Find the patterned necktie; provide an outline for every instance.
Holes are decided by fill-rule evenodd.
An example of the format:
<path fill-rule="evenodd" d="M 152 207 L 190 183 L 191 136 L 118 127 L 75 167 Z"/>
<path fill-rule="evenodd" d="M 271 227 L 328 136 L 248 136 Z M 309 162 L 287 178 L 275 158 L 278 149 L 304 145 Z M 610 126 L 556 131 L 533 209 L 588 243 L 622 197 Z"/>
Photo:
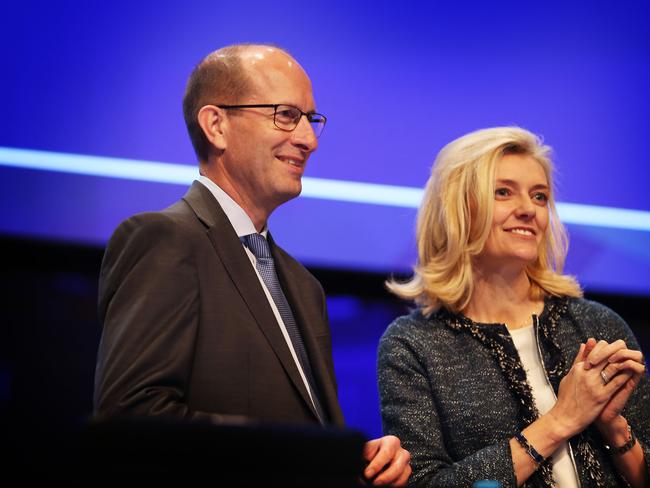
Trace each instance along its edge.
<path fill-rule="evenodd" d="M 257 233 L 244 236 L 245 244 L 256 257 L 256 267 L 273 299 L 282 319 L 310 388 L 314 406 L 320 421 L 323 425 L 325 419 L 321 405 L 319 401 L 314 377 L 304 344 L 289 304 L 283 292 L 278 278 L 268 242 L 263 235 Z"/>

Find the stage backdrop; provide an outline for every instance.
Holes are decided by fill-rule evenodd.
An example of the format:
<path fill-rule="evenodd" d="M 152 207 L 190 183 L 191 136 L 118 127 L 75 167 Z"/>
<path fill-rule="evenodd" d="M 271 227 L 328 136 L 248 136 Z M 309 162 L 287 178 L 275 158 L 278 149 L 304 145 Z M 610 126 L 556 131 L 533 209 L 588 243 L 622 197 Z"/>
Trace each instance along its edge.
<path fill-rule="evenodd" d="M 236 42 L 269 42 L 290 50 L 312 77 L 318 111 L 328 116 L 328 124 L 307 169 L 302 196 L 276 211 L 269 225 L 277 241 L 308 266 L 405 274 L 414 263 L 414 214 L 436 153 L 449 141 L 477 128 L 517 124 L 542 136 L 553 149 L 558 171 L 560 212 L 570 231 L 571 249 L 567 268 L 591 291 L 650 295 L 650 211 L 647 139 L 650 132 L 650 35 L 647 3 L 622 1 L 613 5 L 589 2 L 290 2 L 282 1 L 102 2 L 90 1 L 38 2 L 27 0 L 4 5 L 0 17 L 0 180 L 0 230 L 2 234 L 103 246 L 117 224 L 132 213 L 163 208 L 182 196 L 198 171 L 182 119 L 181 102 L 186 79 L 195 64 L 211 50 Z"/>
<path fill-rule="evenodd" d="M 182 194 L 197 172 L 181 115 L 181 99 L 188 73 L 207 52 L 226 44 L 249 41 L 275 43 L 290 50 L 312 76 L 318 110 L 329 117 L 318 151 L 309 162 L 303 197 L 276 212 L 270 226 L 279 241 L 306 264 L 390 272 L 408 271 L 414 260 L 413 234 L 415 209 L 436 152 L 451 139 L 481 127 L 516 124 L 540 134 L 554 148 L 558 171 L 560 211 L 571 231 L 572 250 L 568 268 L 590 289 L 650 294 L 650 211 L 647 140 L 650 129 L 650 33 L 645 2 L 618 2 L 615 8 L 584 2 L 371 2 L 253 2 L 16 2 L 4 7 L 0 22 L 2 73 L 0 80 L 0 165 L 2 214 L 0 232 L 103 244 L 117 223 L 131 213 L 164 207 Z"/>

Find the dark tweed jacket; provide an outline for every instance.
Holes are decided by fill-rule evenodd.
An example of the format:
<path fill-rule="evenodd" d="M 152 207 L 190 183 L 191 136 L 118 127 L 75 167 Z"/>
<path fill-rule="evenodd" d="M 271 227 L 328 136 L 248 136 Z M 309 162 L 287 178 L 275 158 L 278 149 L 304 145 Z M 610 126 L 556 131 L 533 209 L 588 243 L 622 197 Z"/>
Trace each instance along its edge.
<path fill-rule="evenodd" d="M 412 456 L 413 473 L 409 486 L 446 487 L 470 487 L 477 479 L 497 479 L 507 488 L 516 486 L 509 443 L 511 437 L 538 417 L 526 376 L 509 333 L 503 324 L 477 324 L 461 315 L 441 310 L 426 318 L 418 311 L 396 319 L 387 329 L 380 342 L 378 356 L 378 375 L 384 432 L 399 437 Z M 639 345 L 626 323 L 615 313 L 603 305 L 583 299 L 548 298 L 542 315 L 534 320 L 545 369 L 556 394 L 561 379 L 569 370 L 580 344 L 590 337 L 611 342 L 620 338 L 632 349 L 639 349 Z M 582 488 L 627 486 L 626 482 L 618 475 L 595 428 L 589 428 L 581 434 L 571 439 L 570 444 Z M 650 381 L 645 374 L 623 413 L 644 448 L 646 463 L 650 463 Z M 551 464 L 548 460 L 526 483 L 526 487 L 552 487 Z"/>

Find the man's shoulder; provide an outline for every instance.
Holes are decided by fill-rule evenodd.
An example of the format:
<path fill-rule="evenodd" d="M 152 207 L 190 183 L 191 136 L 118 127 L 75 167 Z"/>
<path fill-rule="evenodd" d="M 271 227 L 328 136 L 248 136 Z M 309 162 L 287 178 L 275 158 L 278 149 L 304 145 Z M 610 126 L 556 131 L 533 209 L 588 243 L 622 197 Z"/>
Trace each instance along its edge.
<path fill-rule="evenodd" d="M 198 182 L 194 182 L 183 196 L 167 207 L 161 210 L 150 211 L 146 211 L 135 214 L 125 219 L 119 224 L 117 228 L 135 226 L 153 227 L 160 226 L 173 228 L 199 224 L 209 216 L 205 214 L 215 213 L 218 207 L 218 203 L 211 195 L 208 189 Z M 207 224 L 201 224 L 202 227 Z M 214 219 L 207 219 L 211 221 Z"/>
<path fill-rule="evenodd" d="M 187 204 L 181 200 L 162 210 L 154 211 L 145 211 L 130 216 L 120 222 L 113 234 L 114 237 L 123 233 L 129 233 L 137 231 L 146 233 L 153 232 L 171 232 L 187 227 L 192 220 L 192 214 Z"/>
<path fill-rule="evenodd" d="M 104 265 L 108 265 L 114 261 L 122 261 L 128 256 L 133 259 L 139 259 L 146 254 L 167 253 L 192 253 L 197 243 L 201 241 L 205 235 L 204 227 L 194 215 L 188 204 L 181 199 L 167 208 L 157 211 L 148 211 L 135 214 L 125 219 L 116 227 L 107 243 L 104 258 Z"/>

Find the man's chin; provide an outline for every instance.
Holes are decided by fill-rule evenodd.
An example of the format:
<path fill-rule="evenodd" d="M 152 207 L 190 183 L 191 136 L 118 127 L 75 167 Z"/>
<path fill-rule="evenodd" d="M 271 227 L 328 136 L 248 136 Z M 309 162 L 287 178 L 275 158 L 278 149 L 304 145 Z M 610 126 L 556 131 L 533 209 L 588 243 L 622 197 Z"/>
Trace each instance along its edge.
<path fill-rule="evenodd" d="M 278 205 L 282 204 L 296 198 L 301 194 L 302 190 L 302 184 L 299 180 L 296 185 L 291 185 L 285 188 L 280 192 L 278 192 L 278 198 L 279 202 Z"/>

